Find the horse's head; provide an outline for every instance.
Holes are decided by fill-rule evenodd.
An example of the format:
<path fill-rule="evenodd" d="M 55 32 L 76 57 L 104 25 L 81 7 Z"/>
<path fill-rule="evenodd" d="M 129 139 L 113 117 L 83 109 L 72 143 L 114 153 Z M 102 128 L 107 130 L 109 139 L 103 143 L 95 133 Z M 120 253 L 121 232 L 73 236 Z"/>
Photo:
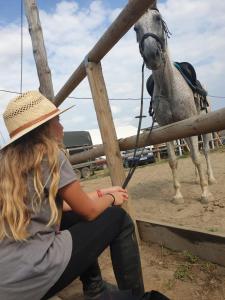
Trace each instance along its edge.
<path fill-rule="evenodd" d="M 134 27 L 139 45 L 140 52 L 148 68 L 154 70 L 158 69 L 164 61 L 164 54 L 166 50 L 167 39 L 169 32 L 168 28 L 159 11 L 156 6 L 156 0 L 154 5 L 150 8 L 152 9 L 148 9 L 145 13 L 137 22 Z"/>

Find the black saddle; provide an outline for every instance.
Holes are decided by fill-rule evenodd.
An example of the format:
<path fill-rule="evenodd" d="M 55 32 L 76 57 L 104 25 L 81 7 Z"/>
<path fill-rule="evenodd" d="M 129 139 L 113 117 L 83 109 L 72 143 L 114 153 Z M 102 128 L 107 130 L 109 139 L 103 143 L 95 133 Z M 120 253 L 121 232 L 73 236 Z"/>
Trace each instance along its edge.
<path fill-rule="evenodd" d="M 205 97 L 207 96 L 207 92 L 202 86 L 200 82 L 200 81 L 197 80 L 197 77 L 196 72 L 194 68 L 190 63 L 186 62 L 174 62 L 174 66 L 177 68 L 188 84 L 194 93 L 196 93 L 203 97 Z"/>
<path fill-rule="evenodd" d="M 197 78 L 195 69 L 194 68 L 190 63 L 186 62 L 174 62 L 174 66 L 181 72 L 181 74 L 183 73 L 187 79 L 191 82 L 193 86 L 196 85 Z"/>
<path fill-rule="evenodd" d="M 202 86 L 200 82 L 197 78 L 196 72 L 194 68 L 190 63 L 186 62 L 174 62 L 174 65 L 178 70 L 194 93 L 198 94 L 200 97 L 201 110 L 206 110 L 209 105 L 206 96 L 207 98 L 207 92 Z M 148 92 L 152 99 L 154 88 L 154 81 L 152 76 L 151 74 L 147 80 L 146 85 L 146 87 Z M 152 107 L 152 103 L 150 103 L 149 113 L 152 117 L 154 114 Z"/>

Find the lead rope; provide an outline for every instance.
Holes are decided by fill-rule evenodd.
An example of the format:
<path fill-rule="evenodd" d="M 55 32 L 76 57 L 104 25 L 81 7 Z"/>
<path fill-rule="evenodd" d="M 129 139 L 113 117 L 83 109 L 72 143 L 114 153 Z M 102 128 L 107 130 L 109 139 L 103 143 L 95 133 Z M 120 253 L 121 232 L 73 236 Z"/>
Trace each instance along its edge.
<path fill-rule="evenodd" d="M 139 120 L 137 132 L 135 145 L 134 149 L 133 160 L 134 162 L 134 158 L 135 158 L 138 146 L 141 128 L 142 118 L 147 116 L 143 116 L 143 103 L 144 85 L 144 71 L 145 63 L 143 60 L 142 69 L 142 77 L 141 94 L 141 98 L 140 115 L 136 117 L 140 119 Z M 122 186 L 122 188 L 126 188 L 135 171 L 137 166 L 144 151 L 144 148 L 146 147 L 142 147 L 142 150 L 138 157 L 138 158 L 135 162 L 134 166 L 130 168 L 127 176 Z M 154 117 L 152 123 L 152 124 L 148 135 L 146 139 L 146 141 L 148 140 L 151 134 L 154 124 Z"/>

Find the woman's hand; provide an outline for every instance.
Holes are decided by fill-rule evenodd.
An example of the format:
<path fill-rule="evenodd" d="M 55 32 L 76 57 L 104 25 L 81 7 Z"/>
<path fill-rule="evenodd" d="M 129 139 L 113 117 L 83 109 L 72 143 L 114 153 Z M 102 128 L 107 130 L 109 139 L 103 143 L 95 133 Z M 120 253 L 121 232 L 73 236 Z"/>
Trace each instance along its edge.
<path fill-rule="evenodd" d="M 100 189 L 100 191 L 102 194 L 103 195 L 107 194 L 107 193 L 122 192 L 126 193 L 127 195 L 127 190 L 122 188 L 121 186 L 112 186 L 112 187 Z"/>
<path fill-rule="evenodd" d="M 102 190 L 110 194 L 105 194 L 100 197 L 97 195 L 96 191 L 87 194 L 80 185 L 79 181 L 75 181 L 59 189 L 59 194 L 61 198 L 65 200 L 65 201 L 72 210 L 86 219 L 90 221 L 95 219 L 97 217 L 106 209 L 111 205 L 121 205 L 128 200 L 128 195 L 126 190 L 119 187 L 113 187 Z M 115 196 L 115 201 L 113 200 Z"/>
<path fill-rule="evenodd" d="M 105 196 L 110 196 L 112 199 L 112 204 L 113 206 L 117 205 L 121 205 L 128 200 L 128 194 L 126 190 L 122 189 L 121 189 L 118 191 L 110 192 L 105 194 Z"/>
<path fill-rule="evenodd" d="M 126 189 L 124 189 L 120 186 L 113 186 L 111 187 L 98 190 L 98 194 L 99 192 L 101 196 L 100 197 L 107 195 L 109 195 L 112 199 L 114 195 L 115 200 L 115 202 L 113 198 L 112 200 L 112 204 L 115 205 L 121 205 L 126 201 L 128 200 L 128 194 Z"/>

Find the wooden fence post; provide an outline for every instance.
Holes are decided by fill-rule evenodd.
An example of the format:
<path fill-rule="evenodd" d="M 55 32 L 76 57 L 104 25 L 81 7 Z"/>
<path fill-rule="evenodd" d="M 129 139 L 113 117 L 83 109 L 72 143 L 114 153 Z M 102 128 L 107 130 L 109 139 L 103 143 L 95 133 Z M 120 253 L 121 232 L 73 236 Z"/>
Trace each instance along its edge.
<path fill-rule="evenodd" d="M 119 144 L 117 140 L 116 130 L 115 129 L 108 97 L 100 61 L 99 63 L 87 62 L 86 65 L 86 71 L 91 90 L 97 117 L 102 139 L 107 162 L 109 168 L 112 185 L 117 185 L 122 186 L 125 179 L 125 172 L 123 166 L 122 158 L 120 152 Z M 131 216 L 136 226 L 136 221 L 135 221 L 132 208 L 131 201 L 129 201 L 122 206 Z M 139 242 L 139 234 L 136 227 L 136 234 Z"/>
<path fill-rule="evenodd" d="M 29 27 L 29 30 L 32 42 L 33 52 L 37 70 L 38 75 L 40 84 L 39 91 L 44 95 L 50 100 L 54 100 L 54 94 L 51 73 L 51 71 L 48 65 L 47 57 L 42 30 L 41 23 L 39 17 L 38 6 L 37 8 L 36 0 L 24 0 L 25 10 L 28 23 Z"/>

